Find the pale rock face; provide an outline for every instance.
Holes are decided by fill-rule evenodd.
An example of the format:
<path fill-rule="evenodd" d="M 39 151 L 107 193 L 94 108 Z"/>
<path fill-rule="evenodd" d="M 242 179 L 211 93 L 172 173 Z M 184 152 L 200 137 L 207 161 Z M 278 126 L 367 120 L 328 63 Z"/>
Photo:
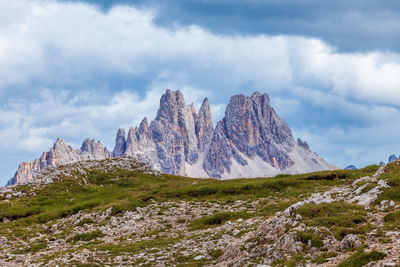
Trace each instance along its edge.
<path fill-rule="evenodd" d="M 196 114 L 193 106 L 187 106 L 185 105 L 182 93 L 179 91 L 173 92 L 167 89 L 167 92 L 161 97 L 159 110 L 156 119 L 151 123 L 149 128 L 155 144 L 160 171 L 173 174 L 181 175 L 185 175 L 185 162 L 195 163 L 199 157 L 198 142 L 195 132 L 195 120 Z"/>
<path fill-rule="evenodd" d="M 209 108 L 208 100 L 204 102 L 200 113 L 197 115 L 193 105 L 186 105 L 182 94 L 179 90 L 175 92 L 169 90 L 161 97 L 160 104 L 156 119 L 149 126 L 146 117 L 141 123 L 139 128 L 130 128 L 126 141 L 126 148 L 123 155 L 133 155 L 149 163 L 155 168 L 163 172 L 180 175 L 186 175 L 186 171 L 185 167 L 186 163 L 193 164 L 197 162 L 199 158 L 199 150 L 204 149 L 210 137 L 212 130 L 211 114 Z M 200 134 L 201 138 L 197 138 Z"/>
<path fill-rule="evenodd" d="M 134 156 L 140 160 L 148 163 L 156 170 L 166 173 L 177 175 L 196 177 L 228 179 L 246 177 L 267 177 L 282 173 L 293 174 L 331 169 L 335 168 L 309 149 L 308 144 L 300 139 L 296 142 L 288 125 L 279 117 L 271 106 L 268 95 L 255 92 L 251 96 L 237 95 L 232 97 L 226 109 L 225 117 L 219 121 L 214 130 L 212 121 L 209 100 L 205 98 L 197 114 L 193 105 L 186 105 L 182 93 L 178 91 L 172 91 L 168 89 L 162 96 L 160 100 L 160 106 L 155 120 L 149 124 L 145 117 L 138 127 L 130 128 L 125 138 L 125 129 L 119 129 L 117 133 L 114 150 L 111 154 L 101 143 L 90 139 L 85 140 L 80 150 L 74 150 L 59 138 L 53 148 L 34 161 L 22 163 L 13 179 L 8 183 L 12 184 L 32 179 L 39 172 L 48 166 L 54 166 L 81 160 L 100 159 L 109 157 Z"/>
<path fill-rule="evenodd" d="M 211 115 L 210 107 L 208 98 L 205 98 L 200 109 L 197 117 L 195 123 L 195 130 L 199 145 L 199 151 L 202 152 L 206 149 L 207 146 L 210 142 L 214 131 L 212 122 Z"/>
<path fill-rule="evenodd" d="M 299 173 L 330 169 L 334 168 L 314 153 L 310 151 L 307 143 L 300 140 L 300 144 L 295 142 L 291 131 L 287 124 L 277 115 L 275 111 L 270 105 L 269 98 L 267 94 L 260 95 L 257 91 L 250 98 L 243 95 L 237 95 L 232 97 L 227 107 L 224 118 L 217 124 L 216 129 L 204 162 L 203 167 L 209 176 L 216 178 L 256 177 L 271 176 L 280 173 Z"/>
<path fill-rule="evenodd" d="M 112 156 L 115 157 L 119 157 L 123 155 L 126 149 L 125 132 L 126 131 L 122 128 L 120 128 L 117 133 L 115 145 Z"/>
<path fill-rule="evenodd" d="M 88 160 L 101 159 L 112 157 L 110 151 L 105 147 L 104 149 L 102 143 L 99 141 L 96 142 L 94 139 L 86 139 L 83 143 L 80 149 L 81 153 L 77 153 L 81 155 L 81 157 Z"/>
<path fill-rule="evenodd" d="M 248 164 L 247 159 L 252 160 L 256 157 L 260 157 L 266 163 L 276 168 L 284 169 L 293 165 L 294 163 L 288 155 L 295 145 L 290 129 L 284 121 L 278 117 L 272 108 L 269 103 L 269 97 L 265 94 L 261 96 L 257 91 L 250 98 L 243 95 L 237 95 L 232 97 L 227 107 L 224 119 L 219 122 L 216 128 L 215 138 L 211 143 L 211 148 L 208 154 L 207 159 L 213 159 L 210 165 L 209 161 L 203 166 L 211 177 L 219 178 L 226 172 L 230 173 L 231 157 L 238 163 L 244 166 Z M 224 158 L 217 160 L 222 154 Z M 245 157 L 241 156 L 238 151 L 245 155 Z"/>
<path fill-rule="evenodd" d="M 206 97 L 197 115 L 193 105 L 185 105 L 183 96 L 180 91 L 168 91 L 161 97 L 160 104 L 156 119 L 148 127 L 146 118 L 139 128 L 130 129 L 126 143 L 125 155 L 134 155 L 149 163 L 156 169 L 166 173 L 196 177 L 209 177 L 225 179 L 244 177 L 255 177 L 270 176 L 282 173 L 296 173 L 309 172 L 335 168 L 310 150 L 308 144 L 300 139 L 296 142 L 289 127 L 276 113 L 270 105 L 268 94 L 254 93 L 250 98 L 240 94 L 233 96 L 228 104 L 224 118 L 218 122 L 214 131 L 211 116 L 209 101 Z"/>
<path fill-rule="evenodd" d="M 307 150 L 308 150 L 310 149 L 308 143 L 305 141 L 304 141 L 300 138 L 297 139 L 297 144 L 301 147 Z"/>
<path fill-rule="evenodd" d="M 83 143 L 80 149 L 75 150 L 59 137 L 51 149 L 47 152 L 44 152 L 41 157 L 29 162 L 22 162 L 14 176 L 8 183 L 8 185 L 27 182 L 33 179 L 43 170 L 50 166 L 57 166 L 84 160 L 103 159 L 111 157 L 111 154 L 106 147 L 105 149 L 99 140 L 97 143 L 94 139 L 86 139 Z"/>

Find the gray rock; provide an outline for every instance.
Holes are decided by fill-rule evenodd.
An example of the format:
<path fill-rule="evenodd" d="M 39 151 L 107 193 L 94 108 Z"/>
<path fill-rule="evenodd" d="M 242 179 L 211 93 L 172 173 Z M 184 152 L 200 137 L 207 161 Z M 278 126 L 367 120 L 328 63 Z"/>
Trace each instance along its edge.
<path fill-rule="evenodd" d="M 201 260 L 205 258 L 205 256 L 204 255 L 201 255 L 197 256 L 193 259 L 195 260 L 198 261 L 196 260 Z"/>
<path fill-rule="evenodd" d="M 0 247 L 3 247 L 7 245 L 8 243 L 8 239 L 5 237 L 0 237 Z"/>
<path fill-rule="evenodd" d="M 299 138 L 297 140 L 297 144 L 301 147 L 302 147 L 307 150 L 310 150 L 309 146 L 307 142 L 302 140 L 303 139 Z"/>
<path fill-rule="evenodd" d="M 399 159 L 398 158 L 397 156 L 393 154 L 394 155 L 389 156 L 388 160 L 388 164 L 389 163 L 393 162 Z"/>
<path fill-rule="evenodd" d="M 115 146 L 113 152 L 113 157 L 119 157 L 123 155 L 124 155 L 126 149 L 125 130 L 122 128 L 120 128 L 117 133 L 116 137 Z"/>
<path fill-rule="evenodd" d="M 102 159 L 112 157 L 132 156 L 141 161 L 147 163 L 154 169 L 166 173 L 185 176 L 199 177 L 230 178 L 270 176 L 280 173 L 295 173 L 310 172 L 335 168 L 310 150 L 308 144 L 300 139 L 295 143 L 290 128 L 276 113 L 270 104 L 268 95 L 256 92 L 250 96 L 236 95 L 232 97 L 226 109 L 225 116 L 217 125 L 214 131 L 211 115 L 209 100 L 205 98 L 197 114 L 194 106 L 185 104 L 184 97 L 180 91 L 172 91 L 168 89 L 162 96 L 160 100 L 160 106 L 155 119 L 150 125 L 145 117 L 138 127 L 131 127 L 125 137 L 125 129 L 119 129 L 116 136 L 114 149 L 111 154 L 101 143 L 91 139 L 86 139 L 80 149 L 74 150 L 60 138 L 48 152 L 43 153 L 41 157 L 31 162 L 23 162 L 8 184 L 22 183 L 33 179 L 47 168 L 80 161 Z"/>
<path fill-rule="evenodd" d="M 338 246 L 338 250 L 341 251 L 346 251 L 349 249 L 354 248 L 356 249 L 362 246 L 362 242 L 361 241 L 357 235 L 350 234 L 346 236 L 345 236 Z"/>
<path fill-rule="evenodd" d="M 111 157 L 111 155 L 107 148 L 104 148 L 100 141 L 97 142 L 93 139 L 86 139 L 83 143 L 80 149 L 74 149 L 59 137 L 51 149 L 47 152 L 44 152 L 41 157 L 29 162 L 22 162 L 19 167 L 14 176 L 8 183 L 7 185 L 19 184 L 33 180 L 36 177 L 44 170 L 51 167 L 67 164 L 79 161 L 92 160 L 98 160 Z"/>
<path fill-rule="evenodd" d="M 240 257 L 241 253 L 241 251 L 239 247 L 235 244 L 229 244 L 224 250 L 222 255 L 220 256 L 219 261 L 225 262 L 223 261 L 229 261 L 234 259 Z"/>

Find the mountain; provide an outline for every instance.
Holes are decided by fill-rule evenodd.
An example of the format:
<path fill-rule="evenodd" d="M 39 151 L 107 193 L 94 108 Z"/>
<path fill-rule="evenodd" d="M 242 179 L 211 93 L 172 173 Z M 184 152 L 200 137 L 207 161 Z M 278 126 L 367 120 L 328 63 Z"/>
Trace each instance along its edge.
<path fill-rule="evenodd" d="M 350 165 L 345 168 L 343 169 L 348 170 L 357 170 L 357 167 L 354 165 Z"/>
<path fill-rule="evenodd" d="M 132 155 L 149 163 L 154 168 L 165 173 L 194 177 L 230 178 L 271 176 L 281 173 L 302 173 L 335 168 L 310 150 L 308 144 L 300 139 L 296 142 L 288 125 L 279 117 L 271 106 L 268 95 L 256 92 L 250 96 L 236 95 L 231 98 L 226 110 L 224 118 L 217 123 L 214 130 L 212 122 L 209 101 L 206 97 L 197 114 L 193 105 L 186 105 L 181 91 L 167 91 L 160 99 L 160 107 L 155 120 L 151 122 L 149 127 L 146 117 L 142 122 L 139 128 L 130 128 L 126 139 L 124 129 L 118 129 L 115 148 L 113 152 L 113 156 Z"/>
<path fill-rule="evenodd" d="M 393 162 L 399 159 L 396 155 L 392 154 L 394 155 L 389 156 L 388 160 L 388 164 L 389 163 Z"/>
<path fill-rule="evenodd" d="M 49 167 L 62 165 L 79 161 L 110 158 L 111 154 L 105 146 L 104 149 L 100 141 L 97 142 L 93 139 L 86 139 L 83 143 L 80 149 L 74 149 L 59 137 L 51 149 L 47 152 L 45 152 L 38 158 L 30 162 L 22 162 L 19 166 L 14 176 L 7 184 L 8 185 L 24 183 L 33 179 L 43 170 Z"/>
<path fill-rule="evenodd" d="M 264 177 L 273 176 L 280 173 L 293 174 L 332 169 L 336 168 L 325 161 L 315 153 L 311 151 L 308 144 L 299 138 L 296 143 L 290 128 L 276 113 L 270 104 L 269 95 L 256 92 L 249 96 L 245 96 L 241 94 L 233 96 L 227 106 L 224 118 L 217 123 L 214 130 L 212 121 L 209 101 L 206 97 L 197 113 L 193 105 L 186 105 L 182 92 L 167 90 L 160 99 L 160 106 L 155 119 L 149 124 L 145 117 L 137 128 L 131 127 L 126 135 L 125 129 L 118 129 L 116 137 L 115 146 L 112 153 L 102 147 L 102 143 L 87 139 L 79 150 L 74 150 L 59 138 L 51 150 L 33 161 L 21 163 L 15 175 L 8 184 L 20 183 L 34 178 L 39 172 L 48 167 L 89 159 L 102 159 L 110 157 L 133 156 L 140 160 L 150 164 L 154 169 L 166 173 L 192 177 L 225 179 L 247 177 Z"/>

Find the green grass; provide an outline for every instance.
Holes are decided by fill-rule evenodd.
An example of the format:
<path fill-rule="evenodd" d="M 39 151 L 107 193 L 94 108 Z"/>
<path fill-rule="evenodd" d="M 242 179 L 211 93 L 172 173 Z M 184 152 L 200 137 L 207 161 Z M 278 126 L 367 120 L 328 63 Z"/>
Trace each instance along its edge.
<path fill-rule="evenodd" d="M 43 241 L 38 243 L 30 245 L 30 247 L 25 249 L 20 250 L 16 250 L 12 251 L 12 254 L 24 254 L 31 253 L 35 254 L 37 252 L 47 248 L 48 245 L 46 241 Z"/>
<path fill-rule="evenodd" d="M 380 203 L 380 201 L 385 200 L 392 200 L 396 202 L 396 204 L 400 204 L 400 161 L 396 161 L 389 164 L 385 167 L 385 173 L 381 176 L 382 178 L 388 180 L 388 185 L 392 186 L 389 188 L 385 188 L 375 203 Z"/>
<path fill-rule="evenodd" d="M 339 254 L 335 252 L 324 252 L 317 256 L 312 259 L 311 262 L 314 263 L 320 264 L 328 262 L 328 258 L 336 257 Z"/>
<path fill-rule="evenodd" d="M 340 240 L 346 235 L 351 233 L 355 234 L 359 233 L 363 233 L 369 230 L 368 225 L 362 223 L 366 223 L 366 214 L 367 214 L 362 206 L 340 202 L 333 202 L 335 203 L 313 204 L 307 204 L 299 208 L 297 211 L 303 218 L 306 225 L 313 226 L 323 226 L 328 228 L 334 232 L 336 238 Z"/>
<path fill-rule="evenodd" d="M 312 248 L 313 247 L 319 248 L 323 247 L 323 243 L 319 235 L 315 234 L 310 231 L 305 231 L 302 232 L 298 231 L 297 234 L 300 239 L 301 242 L 306 246 L 307 246 L 309 241 L 311 241 Z"/>
<path fill-rule="evenodd" d="M 388 214 L 384 217 L 385 225 L 390 228 L 393 229 L 400 230 L 400 211 L 398 211 L 396 212 L 390 213 Z"/>
<path fill-rule="evenodd" d="M 78 226 L 82 226 L 87 224 L 91 224 L 95 223 L 92 219 L 88 218 L 85 218 L 81 220 L 75 225 Z"/>
<path fill-rule="evenodd" d="M 79 211 L 88 212 L 104 211 L 111 207 L 114 215 L 129 210 L 134 210 L 140 206 L 145 206 L 153 202 L 182 201 L 232 202 L 239 200 L 254 200 L 262 198 L 277 199 L 277 203 L 259 207 L 257 214 L 263 216 L 268 216 L 279 210 L 283 209 L 298 199 L 299 195 L 310 194 L 314 191 L 325 190 L 334 186 L 349 184 L 357 178 L 374 173 L 378 166 L 372 166 L 359 170 L 341 170 L 320 172 L 300 175 L 279 175 L 273 178 L 240 179 L 223 181 L 211 179 L 196 179 L 167 175 L 155 176 L 131 170 L 117 169 L 106 173 L 93 169 L 85 169 L 87 175 L 76 173 L 77 179 L 64 177 L 62 180 L 46 185 L 35 191 L 35 195 L 0 203 L 0 221 L 12 221 L 6 224 L 0 223 L 0 235 L 13 239 L 14 235 L 25 240 L 42 230 L 40 225 L 78 213 Z M 20 186 L 20 190 L 29 193 L 32 189 L 28 186 Z M 25 231 L 26 227 L 32 228 L 31 232 Z M 83 184 L 84 178 L 90 184 Z M 13 229 L 13 235 L 8 230 L 9 228 Z"/>
<path fill-rule="evenodd" d="M 125 244 L 120 244 L 116 245 L 112 244 L 106 244 L 98 245 L 96 248 L 101 251 L 106 251 L 111 254 L 118 255 L 122 253 L 135 253 L 139 251 L 143 251 L 144 249 L 159 248 L 164 248 L 171 245 L 175 243 L 177 239 L 169 238 L 155 238 L 157 239 L 149 240 L 144 240 L 142 241 Z"/>
<path fill-rule="evenodd" d="M 306 258 L 302 255 L 296 255 L 288 259 L 285 258 L 280 260 L 272 262 L 272 266 L 287 267 L 304 266 L 304 265 L 306 262 Z"/>
<path fill-rule="evenodd" d="M 228 221 L 231 221 L 236 220 L 240 218 L 246 219 L 254 216 L 254 214 L 245 212 L 217 212 L 212 215 L 203 217 L 199 219 L 192 221 L 189 225 L 189 226 L 191 230 L 195 230 L 218 226 L 223 224 Z"/>
<path fill-rule="evenodd" d="M 383 252 L 373 251 L 368 253 L 361 250 L 359 250 L 353 254 L 347 259 L 338 265 L 336 266 L 339 267 L 361 267 L 369 263 L 369 262 L 376 261 L 380 260 L 386 257 L 386 254 L 382 253 Z"/>
<path fill-rule="evenodd" d="M 99 238 L 104 236 L 104 234 L 103 232 L 99 230 L 96 230 L 89 233 L 85 233 L 77 234 L 68 241 L 76 242 L 75 243 L 79 241 L 88 241 Z"/>
<path fill-rule="evenodd" d="M 295 198 L 294 199 L 288 200 L 282 200 L 278 203 L 271 204 L 267 202 L 262 201 L 258 204 L 257 209 L 257 214 L 261 216 L 271 216 L 275 214 L 276 212 L 285 210 L 287 208 L 291 205 L 298 201 Z"/>

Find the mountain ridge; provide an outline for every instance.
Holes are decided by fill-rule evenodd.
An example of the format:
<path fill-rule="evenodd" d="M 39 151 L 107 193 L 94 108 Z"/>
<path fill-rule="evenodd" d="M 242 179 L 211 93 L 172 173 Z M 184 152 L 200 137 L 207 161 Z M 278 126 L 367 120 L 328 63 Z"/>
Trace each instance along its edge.
<path fill-rule="evenodd" d="M 40 157 L 31 162 L 22 162 L 13 178 L 9 181 L 8 185 L 19 183 L 32 179 L 45 168 L 62 164 L 91 159 L 97 160 L 107 158 L 126 156 L 133 156 L 140 160 L 150 164 L 154 169 L 166 173 L 177 175 L 204 178 L 215 178 L 224 179 L 250 177 L 262 177 L 273 176 L 280 173 L 288 173 L 293 174 L 333 169 L 335 168 L 309 149 L 308 143 L 299 139 L 295 141 L 290 128 L 283 119 L 278 116 L 270 104 L 269 95 L 256 92 L 249 97 L 242 94 L 232 96 L 227 106 L 224 118 L 219 121 L 214 129 L 212 120 L 209 99 L 205 98 L 197 113 L 193 105 L 186 105 L 182 92 L 167 90 L 160 98 L 160 106 L 155 119 L 149 123 L 146 117 L 141 121 L 139 127 L 130 127 L 127 134 L 123 128 L 118 129 L 115 140 L 115 145 L 112 152 L 93 139 L 86 139 L 80 149 L 75 150 L 59 138 L 51 149 Z"/>
<path fill-rule="evenodd" d="M 111 155 L 107 147 L 103 147 L 102 143 L 88 138 L 84 140 L 80 149 L 74 149 L 62 139 L 58 138 L 51 149 L 43 154 L 38 158 L 30 162 L 22 162 L 19 166 L 14 176 L 8 181 L 7 185 L 9 185 L 26 182 L 33 179 L 42 171 L 51 166 L 58 166 L 64 164 L 85 160 L 98 159 L 96 160 L 108 158 Z"/>

